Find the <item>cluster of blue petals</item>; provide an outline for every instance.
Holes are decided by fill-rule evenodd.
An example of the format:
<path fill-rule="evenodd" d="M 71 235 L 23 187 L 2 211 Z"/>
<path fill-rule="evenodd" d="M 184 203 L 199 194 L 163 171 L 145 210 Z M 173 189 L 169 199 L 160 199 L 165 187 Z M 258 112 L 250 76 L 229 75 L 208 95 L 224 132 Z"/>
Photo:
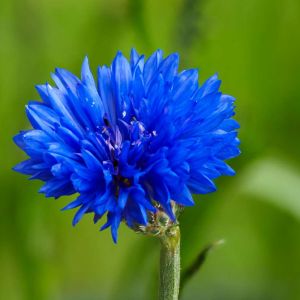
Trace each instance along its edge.
<path fill-rule="evenodd" d="M 117 241 L 119 222 L 124 221 L 131 227 L 137 224 L 148 225 L 148 212 L 156 212 L 155 201 L 175 221 L 172 206 L 172 202 L 182 206 L 190 206 L 194 204 L 191 193 L 204 194 L 217 190 L 213 180 L 221 175 L 233 175 L 234 171 L 223 161 L 239 155 L 237 134 L 238 124 L 232 117 L 234 113 L 233 97 L 222 94 L 219 90 L 221 81 L 215 75 L 199 86 L 197 68 L 178 72 L 179 55 L 172 54 L 164 58 L 161 50 L 154 52 L 147 60 L 133 49 L 129 62 L 119 51 L 111 66 L 98 67 L 96 81 L 91 73 L 87 57 L 83 62 L 81 79 L 64 69 L 56 69 L 52 76 L 56 86 L 45 84 L 36 87 L 42 101 L 31 101 L 26 107 L 27 116 L 34 129 L 20 132 L 13 140 L 30 158 L 15 166 L 15 170 L 45 182 L 40 191 L 48 197 L 57 197 L 79 193 L 77 198 L 63 209 L 78 208 L 73 221 L 74 226 L 85 213 L 94 213 L 94 221 L 97 222 L 103 215 L 107 214 L 107 221 L 100 229 L 111 228 L 113 240 Z"/>

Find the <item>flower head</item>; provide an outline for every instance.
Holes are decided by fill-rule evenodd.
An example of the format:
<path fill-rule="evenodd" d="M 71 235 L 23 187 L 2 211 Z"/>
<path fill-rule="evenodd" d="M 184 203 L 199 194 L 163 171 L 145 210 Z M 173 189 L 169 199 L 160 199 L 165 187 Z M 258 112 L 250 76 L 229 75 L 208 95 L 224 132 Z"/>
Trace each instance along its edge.
<path fill-rule="evenodd" d="M 198 85 L 198 71 L 194 69 L 178 72 L 179 58 L 177 54 L 172 54 L 165 58 L 160 50 L 153 53 L 147 60 L 133 49 L 129 62 L 119 51 L 111 66 L 98 67 L 96 81 L 91 73 L 87 57 L 83 62 L 81 79 L 64 69 L 56 69 L 52 77 L 55 87 L 48 84 L 36 86 L 42 102 L 32 101 L 26 106 L 26 112 L 33 129 L 20 132 L 14 139 L 15 143 L 28 154 L 29 159 L 17 165 L 14 170 L 46 182 L 39 191 L 49 197 L 57 197 L 79 193 L 77 198 L 63 209 L 78 208 L 73 221 L 74 226 L 85 213 L 93 213 L 95 223 L 107 213 L 107 221 L 100 229 L 111 227 L 112 237 L 116 242 L 118 229 L 121 221 L 125 221 L 129 227 L 146 226 L 150 222 L 149 218 L 159 210 L 169 217 L 170 222 L 176 222 L 175 208 L 194 205 L 191 193 L 204 194 L 217 190 L 213 180 L 221 175 L 233 175 L 234 171 L 223 161 L 239 155 L 237 133 L 238 123 L 232 119 L 234 112 L 233 97 L 222 94 L 219 90 L 221 81 L 214 75 L 202 85 Z"/>

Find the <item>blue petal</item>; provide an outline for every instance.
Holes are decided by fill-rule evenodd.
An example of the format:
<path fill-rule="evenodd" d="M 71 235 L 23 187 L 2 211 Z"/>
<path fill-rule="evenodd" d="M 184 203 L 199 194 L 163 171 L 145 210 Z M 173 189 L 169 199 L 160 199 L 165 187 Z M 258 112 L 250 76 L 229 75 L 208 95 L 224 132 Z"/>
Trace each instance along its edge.
<path fill-rule="evenodd" d="M 94 125 L 99 126 L 103 124 L 104 108 L 103 104 L 99 96 L 95 83 L 93 76 L 90 70 L 87 56 L 84 60 L 82 68 L 82 81 L 83 85 L 79 85 L 78 88 L 79 93 L 81 97 L 85 99 L 89 112 L 90 115 L 93 116 Z"/>
<path fill-rule="evenodd" d="M 55 112 L 47 106 L 35 104 L 30 105 L 26 106 L 26 112 L 29 119 L 32 125 L 35 129 L 39 129 L 44 130 L 48 135 L 53 136 L 54 125 L 59 123 L 59 119 Z"/>
<path fill-rule="evenodd" d="M 162 74 L 164 78 L 167 82 L 172 82 L 174 78 L 176 75 L 179 63 L 179 55 L 176 53 L 170 55 L 162 61 L 157 72 Z"/>
<path fill-rule="evenodd" d="M 174 194 L 173 200 L 177 202 L 179 204 L 186 206 L 193 206 L 195 204 L 193 200 L 192 196 L 189 190 L 185 184 L 184 186 L 181 191 L 181 192 L 175 195 Z"/>
<path fill-rule="evenodd" d="M 83 216 L 87 211 L 89 209 L 90 203 L 85 203 L 87 204 L 82 205 L 78 211 L 76 213 L 73 219 L 72 224 L 74 226 L 80 221 Z"/>
<path fill-rule="evenodd" d="M 37 172 L 33 169 L 33 166 L 36 162 L 34 160 L 30 159 L 28 159 L 16 165 L 13 169 L 14 170 L 23 174 L 30 175 L 31 175 Z"/>
<path fill-rule="evenodd" d="M 99 169 L 102 170 L 103 168 L 100 162 L 90 151 L 82 149 L 82 156 L 84 160 L 86 165 L 88 169 L 99 171 Z"/>
<path fill-rule="evenodd" d="M 44 193 L 46 197 L 53 197 L 57 198 L 63 195 L 69 195 L 75 192 L 69 180 L 67 179 L 63 180 L 54 178 L 49 180 L 42 186 L 39 191 L 40 193 Z"/>
<path fill-rule="evenodd" d="M 80 82 L 78 78 L 70 72 L 64 69 L 58 68 L 55 69 L 55 74 L 59 79 L 64 86 L 66 91 L 68 91 L 69 96 L 77 97 L 76 96 L 76 88 L 78 83 Z"/>
<path fill-rule="evenodd" d="M 216 187 L 214 183 L 206 176 L 198 172 L 194 172 L 192 177 L 189 180 L 187 184 L 188 186 L 191 190 L 191 192 L 198 194 L 204 194 L 216 191 Z"/>
<path fill-rule="evenodd" d="M 113 218 L 111 226 L 111 232 L 114 243 L 117 243 L 118 235 L 118 230 L 121 220 L 121 215 L 118 213 L 116 213 Z"/>
<path fill-rule="evenodd" d="M 144 80 L 146 89 L 147 90 L 149 84 L 153 78 L 161 62 L 163 56 L 163 52 L 160 50 L 158 50 L 152 54 L 148 59 L 145 64 L 144 69 L 144 73 L 143 71 L 144 76 Z"/>
<path fill-rule="evenodd" d="M 135 50 L 137 49 L 132 48 L 131 51 L 130 56 L 130 60 L 131 70 L 133 71 L 137 63 L 138 62 L 140 57 L 137 51 Z"/>
<path fill-rule="evenodd" d="M 67 210 L 75 208 L 81 205 L 82 203 L 82 201 L 81 200 L 77 198 L 77 199 L 71 202 L 60 210 L 64 211 L 62 210 Z"/>
<path fill-rule="evenodd" d="M 197 88 L 198 84 L 198 70 L 196 69 L 190 69 L 192 70 L 187 70 L 182 72 L 175 78 L 172 93 L 172 97 L 174 101 L 181 101 L 181 102 L 186 104 L 187 100 L 189 100 Z M 186 99 L 183 102 L 182 99 Z"/>
<path fill-rule="evenodd" d="M 103 66 L 105 67 L 99 67 L 98 70 L 98 88 L 100 96 L 102 100 L 107 119 L 108 119 L 110 125 L 114 128 L 116 124 L 116 118 L 117 120 L 116 111 L 116 104 L 115 100 L 113 96 L 113 92 L 111 78 L 111 72 L 110 68 Z"/>
<path fill-rule="evenodd" d="M 156 212 L 156 208 L 152 205 L 150 199 L 147 198 L 145 192 L 141 187 L 136 187 L 134 186 L 130 188 L 130 199 L 132 199 L 137 203 L 138 203 L 146 209 L 153 212 Z"/>
<path fill-rule="evenodd" d="M 218 80 L 218 75 L 216 74 L 212 76 L 207 80 L 206 80 L 199 90 L 199 96 L 203 97 L 209 94 L 216 93 L 218 90 L 221 84 L 221 82 L 222 81 Z"/>
<path fill-rule="evenodd" d="M 129 193 L 128 189 L 124 188 L 121 188 L 119 194 L 118 198 L 118 202 L 119 208 L 123 210 L 127 202 L 128 197 L 128 193 Z"/>
<path fill-rule="evenodd" d="M 112 67 L 112 81 L 114 88 L 117 104 L 117 113 L 119 117 L 121 117 L 124 109 L 125 107 L 129 107 L 130 105 L 126 99 L 126 97 L 129 93 L 131 87 L 131 83 L 132 77 L 130 66 L 127 60 L 122 54 L 121 52 L 118 52 L 113 62 Z M 122 102 L 125 100 L 125 104 Z"/>

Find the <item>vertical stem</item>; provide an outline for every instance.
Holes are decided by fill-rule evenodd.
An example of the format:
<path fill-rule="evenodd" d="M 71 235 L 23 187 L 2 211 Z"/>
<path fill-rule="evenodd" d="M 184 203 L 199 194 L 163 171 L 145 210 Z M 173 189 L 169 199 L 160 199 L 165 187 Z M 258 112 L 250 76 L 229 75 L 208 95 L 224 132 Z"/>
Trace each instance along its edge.
<path fill-rule="evenodd" d="M 161 242 L 160 263 L 160 279 L 159 296 L 159 300 L 178 300 L 180 280 L 180 230 L 177 225 L 167 229 L 164 235 L 160 237 Z"/>

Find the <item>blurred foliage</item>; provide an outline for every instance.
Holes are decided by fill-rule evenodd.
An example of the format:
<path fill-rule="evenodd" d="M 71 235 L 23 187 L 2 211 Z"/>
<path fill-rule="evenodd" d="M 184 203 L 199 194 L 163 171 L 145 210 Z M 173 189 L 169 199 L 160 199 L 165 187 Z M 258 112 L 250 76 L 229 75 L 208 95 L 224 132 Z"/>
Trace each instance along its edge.
<path fill-rule="evenodd" d="M 167 53 L 178 51 L 181 56 L 181 68 L 200 67 L 201 81 L 217 71 L 223 81 L 222 90 L 237 97 L 237 118 L 241 124 L 242 155 L 231 163 L 237 171 L 236 177 L 218 179 L 219 190 L 215 194 L 198 197 L 196 207 L 186 209 L 181 219 L 182 233 L 182 266 L 187 267 L 205 244 L 223 237 L 227 242 L 209 256 L 202 269 L 185 287 L 182 299 L 231 299 L 252 299 L 292 300 L 300 298 L 300 208 L 299 137 L 300 103 L 299 99 L 300 41 L 299 37 L 300 19 L 300 2 L 296 0 L 252 0 L 248 1 L 228 0 L 109 0 L 88 0 L 84 1 L 64 0 L 2 0 L 0 14 L 0 53 L 1 183 L 1 198 L 0 299 L 11 300 L 147 299 L 155 299 L 158 275 L 158 242 L 153 239 L 141 237 L 122 226 L 118 246 L 112 243 L 109 232 L 99 233 L 88 216 L 74 229 L 70 226 L 73 212 L 59 212 L 68 199 L 54 201 L 36 193 L 39 182 L 28 182 L 24 177 L 12 172 L 11 167 L 25 157 L 12 143 L 12 136 L 29 125 L 24 112 L 24 106 L 28 100 L 38 98 L 33 85 L 49 81 L 49 73 L 58 65 L 79 74 L 82 57 L 87 54 L 94 69 L 99 64 L 109 64 L 118 48 L 128 55 L 131 47 L 136 47 L 139 52 L 149 54 L 158 47 Z"/>

